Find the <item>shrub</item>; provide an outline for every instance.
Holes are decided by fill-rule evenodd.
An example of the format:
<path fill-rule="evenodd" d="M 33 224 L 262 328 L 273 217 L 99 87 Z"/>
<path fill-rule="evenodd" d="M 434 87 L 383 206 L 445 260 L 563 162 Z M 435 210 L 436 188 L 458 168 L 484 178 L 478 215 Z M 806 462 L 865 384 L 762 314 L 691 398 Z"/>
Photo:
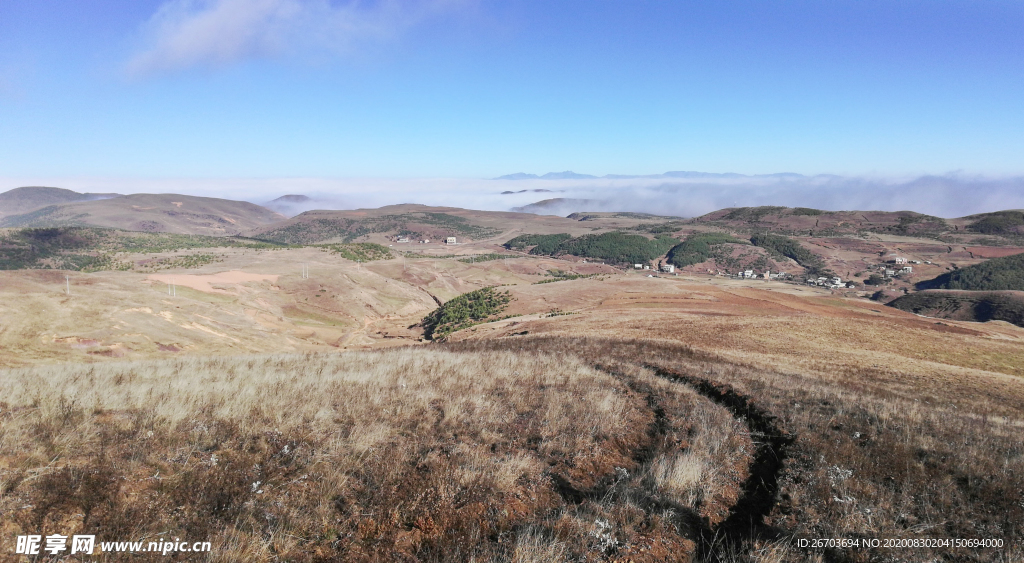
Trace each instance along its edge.
<path fill-rule="evenodd" d="M 421 322 L 424 329 L 426 338 L 434 340 L 442 340 L 451 333 L 483 321 L 502 312 L 513 299 L 508 291 L 499 291 L 492 287 L 486 287 L 460 295 L 442 305 L 425 317 Z"/>

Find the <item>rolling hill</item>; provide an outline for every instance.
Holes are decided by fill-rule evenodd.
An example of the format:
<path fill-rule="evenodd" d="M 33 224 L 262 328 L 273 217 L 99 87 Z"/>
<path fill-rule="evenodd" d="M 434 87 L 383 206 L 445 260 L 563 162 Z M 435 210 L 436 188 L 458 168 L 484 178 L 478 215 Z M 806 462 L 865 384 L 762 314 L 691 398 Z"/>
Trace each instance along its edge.
<path fill-rule="evenodd" d="M 486 240 L 498 237 L 510 238 L 515 234 L 526 232 L 546 234 L 566 232 L 578 235 L 600 230 L 628 229 L 644 223 L 659 220 L 652 216 L 610 215 L 586 222 L 554 216 L 544 216 L 528 213 L 471 210 L 451 207 L 434 207 L 415 204 L 403 204 L 378 208 L 337 211 L 322 210 L 308 211 L 280 223 L 254 229 L 249 236 L 275 242 L 293 244 L 310 244 L 326 242 L 348 242 L 357 241 L 382 242 L 400 235 L 416 240 L 428 239 L 434 241 L 453 235 L 461 242 Z"/>
<path fill-rule="evenodd" d="M 785 234 L 805 234 L 812 233 L 817 236 L 830 236 L 836 234 L 876 233 L 909 236 L 935 237 L 955 229 L 943 219 L 910 211 L 887 212 L 881 211 L 830 211 L 808 208 L 793 208 L 773 206 L 760 206 L 722 209 L 693 219 L 693 223 L 719 225 L 739 230 L 760 231 L 767 229 Z"/>
<path fill-rule="evenodd" d="M 120 195 L 111 193 L 81 193 L 66 189 L 53 187 L 33 187 L 21 187 L 0 193 L 0 219 L 10 216 L 24 214 L 48 206 L 60 204 L 111 198 Z"/>
<path fill-rule="evenodd" d="M 27 213 L 0 218 L 0 227 L 9 228 L 83 226 L 114 228 L 135 231 L 210 235 L 215 236 L 236 235 L 261 226 L 283 220 L 284 216 L 263 207 L 247 202 L 173 194 L 136 194 L 98 200 L 63 203 L 46 206 Z"/>

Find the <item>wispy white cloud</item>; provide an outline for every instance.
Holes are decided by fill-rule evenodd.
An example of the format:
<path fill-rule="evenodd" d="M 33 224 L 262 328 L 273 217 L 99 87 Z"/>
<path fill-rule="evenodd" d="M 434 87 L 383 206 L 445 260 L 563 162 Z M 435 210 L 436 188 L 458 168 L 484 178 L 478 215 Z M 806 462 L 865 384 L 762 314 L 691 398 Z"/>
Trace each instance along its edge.
<path fill-rule="evenodd" d="M 371 1 L 349 0 L 340 3 L 329 0 L 167 0 L 142 28 L 146 47 L 129 60 L 126 70 L 135 76 L 198 67 L 220 67 L 247 60 L 271 57 L 338 55 L 348 53 L 366 44 L 394 39 L 431 16 L 452 11 L 469 4 L 471 0 L 383 0 Z"/>

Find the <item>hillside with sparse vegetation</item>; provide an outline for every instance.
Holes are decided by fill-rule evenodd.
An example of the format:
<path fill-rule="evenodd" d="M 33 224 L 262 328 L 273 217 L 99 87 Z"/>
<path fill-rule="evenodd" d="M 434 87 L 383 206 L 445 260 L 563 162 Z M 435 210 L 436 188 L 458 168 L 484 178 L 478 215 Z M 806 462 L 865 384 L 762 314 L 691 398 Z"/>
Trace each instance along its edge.
<path fill-rule="evenodd" d="M 387 247 L 379 244 L 371 243 L 353 243 L 351 244 L 333 244 L 319 246 L 322 250 L 342 257 L 348 260 L 359 262 L 367 262 L 371 261 L 389 259 L 393 257 L 391 250 Z"/>
<path fill-rule="evenodd" d="M 220 237 L 166 233 L 147 233 L 85 227 L 56 227 L 0 230 L 0 270 L 39 269 L 59 269 L 77 271 L 123 270 L 132 268 L 132 264 L 125 261 L 124 254 L 153 254 L 211 248 L 242 248 L 265 250 L 281 248 L 281 245 L 239 237 Z M 210 262 L 204 258 L 190 261 L 179 258 L 160 259 L 165 262 L 174 260 L 191 265 Z"/>
<path fill-rule="evenodd" d="M 1024 212 L 1018 211 L 1003 211 L 977 215 L 969 217 L 974 220 L 966 227 L 971 231 L 984 234 L 1007 235 L 1017 235 L 1024 234 Z"/>
<path fill-rule="evenodd" d="M 337 240 L 343 243 L 350 243 L 361 237 L 374 234 L 383 234 L 416 238 L 436 239 L 442 236 L 460 236 L 478 239 L 499 235 L 502 230 L 477 224 L 465 218 L 448 213 L 423 211 L 419 212 L 390 214 L 368 217 L 350 217 L 322 212 L 308 212 L 292 218 L 286 224 L 262 230 L 253 236 L 262 240 L 288 244 L 314 244 Z"/>
<path fill-rule="evenodd" d="M 810 275 L 827 275 L 831 273 L 824 265 L 821 258 L 792 239 L 784 236 L 768 234 L 759 234 L 751 237 L 750 241 L 753 245 L 764 248 L 774 255 L 791 259 L 804 268 Z"/>

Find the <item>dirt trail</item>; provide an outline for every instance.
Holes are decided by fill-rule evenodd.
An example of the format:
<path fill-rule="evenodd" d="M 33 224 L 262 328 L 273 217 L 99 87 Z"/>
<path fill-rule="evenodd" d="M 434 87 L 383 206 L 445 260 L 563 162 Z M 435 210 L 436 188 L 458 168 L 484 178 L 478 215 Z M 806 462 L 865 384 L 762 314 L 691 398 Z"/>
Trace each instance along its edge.
<path fill-rule="evenodd" d="M 752 399 L 738 392 L 730 386 L 654 365 L 645 365 L 660 377 L 691 387 L 703 396 L 722 406 L 748 427 L 756 448 L 749 475 L 742 486 L 741 495 L 725 520 L 714 526 L 691 509 L 651 494 L 636 482 L 641 476 L 606 475 L 591 489 L 582 490 L 556 475 L 550 475 L 557 492 L 567 504 L 579 505 L 587 501 L 595 501 L 628 491 L 628 496 L 648 513 L 664 513 L 670 509 L 676 514 L 675 523 L 684 534 L 697 542 L 699 561 L 734 561 L 736 554 L 749 547 L 757 539 L 774 540 L 784 535 L 784 531 L 765 525 L 765 518 L 775 507 L 781 473 L 787 450 L 795 437 L 779 427 L 774 416 L 757 406 Z M 654 460 L 660 450 L 668 425 L 665 413 L 652 390 L 619 372 L 602 365 L 594 365 L 598 369 L 623 381 L 634 391 L 646 396 L 647 405 L 655 417 L 648 431 L 648 440 L 634 452 L 634 460 L 641 466 Z"/>
<path fill-rule="evenodd" d="M 730 386 L 654 365 L 647 365 L 659 376 L 671 381 L 688 385 L 704 396 L 726 408 L 736 417 L 745 422 L 757 447 L 750 469 L 750 475 L 743 484 L 741 497 L 732 508 L 727 519 L 713 529 L 703 527 L 699 545 L 701 561 L 721 561 L 732 560 L 730 553 L 734 554 L 743 548 L 744 542 L 751 543 L 756 539 L 778 539 L 784 532 L 766 525 L 765 518 L 775 506 L 779 480 L 788 448 L 796 438 L 779 427 L 774 416 L 755 405 L 751 398 L 741 394 Z"/>
<path fill-rule="evenodd" d="M 578 488 L 561 476 L 554 473 L 549 474 L 556 491 L 565 503 L 571 505 L 580 505 L 588 501 L 599 502 L 617 497 L 634 503 L 648 514 L 673 514 L 672 520 L 682 536 L 700 543 L 700 538 L 712 538 L 712 531 L 706 520 L 690 507 L 669 500 L 651 490 L 646 484 L 645 472 L 637 471 L 632 474 L 617 469 L 616 472 L 602 476 L 593 487 L 586 489 Z M 620 380 L 632 390 L 644 396 L 648 407 L 655 417 L 647 431 L 647 440 L 633 452 L 633 459 L 639 467 L 650 464 L 664 448 L 669 426 L 669 420 L 654 391 L 651 387 L 615 370 L 598 364 L 593 367 Z M 614 550 L 604 553 L 612 556 Z"/>

